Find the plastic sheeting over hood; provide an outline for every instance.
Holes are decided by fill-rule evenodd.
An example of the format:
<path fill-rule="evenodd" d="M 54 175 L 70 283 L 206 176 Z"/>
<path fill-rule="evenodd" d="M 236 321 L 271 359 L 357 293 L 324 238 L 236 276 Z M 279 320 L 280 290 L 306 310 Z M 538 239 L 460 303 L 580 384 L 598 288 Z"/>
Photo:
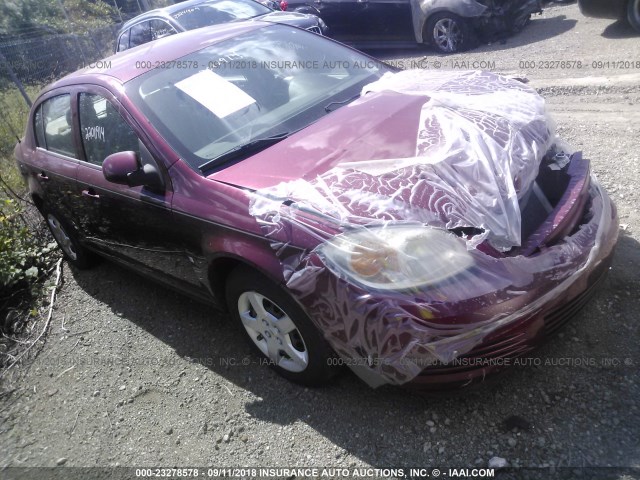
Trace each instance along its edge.
<path fill-rule="evenodd" d="M 482 229 L 483 233 L 468 240 L 470 248 L 487 239 L 497 249 L 506 250 L 521 243 L 521 222 L 519 198 L 527 193 L 538 173 L 540 161 L 553 142 L 554 135 L 546 114 L 544 101 L 534 90 L 515 80 L 486 72 L 446 72 L 406 71 L 387 75 L 378 81 L 364 87 L 362 102 L 389 91 L 425 99 L 414 132 L 416 144 L 414 156 L 404 158 L 382 158 L 343 162 L 312 179 L 287 181 L 258 191 L 252 206 L 253 216 L 278 211 L 282 201 L 295 202 L 298 208 L 331 218 L 331 223 L 346 227 L 392 221 L 416 222 L 443 229 L 469 228 Z"/>
<path fill-rule="evenodd" d="M 500 249 L 520 244 L 521 216 L 518 201 L 532 187 L 544 158 L 546 169 L 566 168 L 555 163 L 556 140 L 545 112 L 544 101 L 530 88 L 520 82 L 486 72 L 439 72 L 409 71 L 389 75 L 363 88 L 363 99 L 341 110 L 361 108 L 379 97 L 396 91 L 398 96 L 425 99 L 413 131 L 416 149 L 413 157 L 343 161 L 311 179 L 294 179 L 252 192 L 249 209 L 280 260 L 286 284 L 335 351 L 368 385 L 401 384 L 414 380 L 427 366 L 452 363 L 510 327 L 532 321 L 522 341 L 542 330 L 544 315 L 585 291 L 594 272 L 599 274 L 615 243 L 617 219 L 614 207 L 593 176 L 588 182 L 588 162 L 575 153 L 570 160 L 589 190 L 557 206 L 578 209 L 573 233 L 535 255 L 493 256 L 474 246 L 486 239 Z M 484 229 L 484 234 L 462 240 L 445 230 L 470 226 Z M 305 248 L 292 254 L 288 244 Z"/>

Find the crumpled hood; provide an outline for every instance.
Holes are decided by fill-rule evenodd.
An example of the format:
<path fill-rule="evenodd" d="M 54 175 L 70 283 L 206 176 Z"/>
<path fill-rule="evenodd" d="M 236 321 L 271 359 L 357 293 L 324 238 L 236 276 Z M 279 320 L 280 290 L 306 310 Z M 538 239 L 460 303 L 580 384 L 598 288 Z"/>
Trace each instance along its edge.
<path fill-rule="evenodd" d="M 345 228 L 384 222 L 418 222 L 445 229 L 471 227 L 485 231 L 469 241 L 470 248 L 487 239 L 496 249 L 505 250 L 520 244 L 521 222 L 518 198 L 529 190 L 538 173 L 539 163 L 554 139 L 543 100 L 535 91 L 517 81 L 486 72 L 450 72 L 407 71 L 388 75 L 364 88 L 362 99 L 337 111 L 288 139 L 249 159 L 214 174 L 210 178 L 256 189 L 250 212 L 258 218 L 283 213 L 283 204 L 295 202 L 297 210 L 316 212 Z"/>

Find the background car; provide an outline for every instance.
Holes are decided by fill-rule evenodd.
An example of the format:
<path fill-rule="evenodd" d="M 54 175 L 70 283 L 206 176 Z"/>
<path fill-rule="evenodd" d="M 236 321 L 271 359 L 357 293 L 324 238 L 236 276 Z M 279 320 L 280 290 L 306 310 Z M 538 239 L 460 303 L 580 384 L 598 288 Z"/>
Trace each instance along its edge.
<path fill-rule="evenodd" d="M 640 32 L 640 0 L 580 0 L 578 1 L 581 12 L 586 16 L 600 18 L 609 18 L 623 20 L 627 20 L 633 28 Z"/>
<path fill-rule="evenodd" d="M 253 19 L 288 24 L 322 35 L 327 29 L 326 24 L 317 15 L 277 11 L 253 0 L 190 0 L 159 9 L 151 10 L 132 19 L 125 23 L 118 33 L 116 43 L 116 52 L 120 52 L 139 45 L 181 32 L 218 24 Z"/>
<path fill-rule="evenodd" d="M 284 0 L 280 0 L 279 2 L 275 0 L 258 0 L 258 2 L 276 11 L 280 10 L 284 11 L 287 10 L 287 2 Z"/>
<path fill-rule="evenodd" d="M 441 52 L 452 53 L 469 48 L 479 38 L 508 34 L 521 29 L 528 21 L 533 13 L 541 12 L 541 2 L 537 0 L 443 0 L 426 0 L 420 3 L 409 0 L 292 0 L 288 2 L 288 10 L 321 16 L 331 26 L 330 37 L 360 48 L 381 48 L 400 45 L 431 44 Z"/>
<path fill-rule="evenodd" d="M 108 69 L 87 68 L 49 85 L 34 102 L 24 137 L 14 149 L 18 165 L 28 184 L 30 193 L 69 262 L 79 268 L 90 266 L 95 252 L 200 300 L 225 308 L 263 360 L 288 379 L 309 385 L 325 383 L 343 363 L 371 386 L 412 384 L 431 388 L 467 385 L 533 349 L 583 307 L 609 268 L 618 232 L 616 208 L 590 171 L 590 161 L 559 146 L 542 97 L 521 82 L 487 72 L 397 71 L 368 56 L 323 37 L 293 27 L 253 21 L 221 25 L 159 40 L 153 48 L 132 50 L 109 58 Z M 175 62 L 176 68 L 153 67 Z"/>

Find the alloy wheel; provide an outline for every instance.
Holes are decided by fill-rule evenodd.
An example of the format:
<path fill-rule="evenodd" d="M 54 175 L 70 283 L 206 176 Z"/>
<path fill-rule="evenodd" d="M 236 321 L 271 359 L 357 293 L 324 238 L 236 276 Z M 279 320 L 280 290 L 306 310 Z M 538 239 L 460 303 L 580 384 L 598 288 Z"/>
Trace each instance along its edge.
<path fill-rule="evenodd" d="M 443 18 L 435 23 L 433 30 L 433 39 L 438 48 L 444 52 L 452 53 L 458 51 L 463 42 L 463 34 L 462 30 L 456 21 L 450 18 Z"/>

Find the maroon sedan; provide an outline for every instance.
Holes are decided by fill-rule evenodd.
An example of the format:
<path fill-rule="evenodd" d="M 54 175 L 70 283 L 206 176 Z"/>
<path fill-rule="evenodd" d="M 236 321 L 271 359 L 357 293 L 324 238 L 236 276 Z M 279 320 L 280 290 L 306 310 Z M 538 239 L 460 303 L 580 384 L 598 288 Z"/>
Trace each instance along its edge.
<path fill-rule="evenodd" d="M 618 231 L 616 209 L 590 171 L 589 162 L 557 139 L 540 96 L 519 81 L 484 72 L 397 72 L 371 58 L 325 38 L 289 26 L 250 22 L 185 33 L 127 51 L 102 62 L 106 69 L 82 70 L 47 87 L 34 104 L 24 137 L 14 152 L 35 201 L 69 262 L 79 268 L 89 267 L 96 252 L 192 296 L 227 308 L 255 347 L 282 376 L 308 385 L 328 381 L 339 365 L 347 365 L 370 385 L 407 384 L 437 388 L 464 385 L 500 369 L 532 349 L 583 306 L 609 266 Z"/>

